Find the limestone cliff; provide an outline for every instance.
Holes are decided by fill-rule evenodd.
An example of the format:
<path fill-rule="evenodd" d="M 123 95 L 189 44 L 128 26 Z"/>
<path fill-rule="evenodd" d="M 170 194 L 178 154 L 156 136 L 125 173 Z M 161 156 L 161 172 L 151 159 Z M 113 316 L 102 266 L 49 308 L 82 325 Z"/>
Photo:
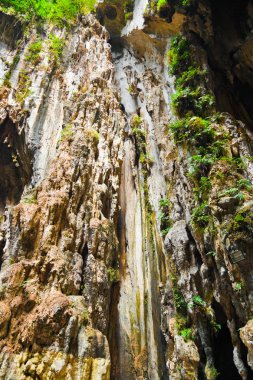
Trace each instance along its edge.
<path fill-rule="evenodd" d="M 253 8 L 250 1 L 178 0 L 139 0 L 131 1 L 98 1 L 92 14 L 80 14 L 74 22 L 58 24 L 38 19 L 29 20 L 3 7 L 0 15 L 0 167 L 1 171 L 0 192 L 0 379 L 146 380 L 189 379 L 226 380 L 253 379 L 253 259 L 253 212 L 252 107 L 253 79 L 252 46 Z"/>

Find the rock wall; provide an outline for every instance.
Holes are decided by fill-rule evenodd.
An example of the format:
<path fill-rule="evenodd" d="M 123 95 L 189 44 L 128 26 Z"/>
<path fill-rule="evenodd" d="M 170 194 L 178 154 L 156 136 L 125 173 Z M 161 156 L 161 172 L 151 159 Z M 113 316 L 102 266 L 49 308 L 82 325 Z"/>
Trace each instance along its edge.
<path fill-rule="evenodd" d="M 1 102 L 1 123 L 2 149 L 6 154 L 1 163 L 4 173 L 1 193 L 5 207 L 2 211 L 1 220 L 1 379 L 53 379 L 57 378 L 110 379 L 110 357 L 107 337 L 112 282 L 117 281 L 118 245 L 116 222 L 118 213 L 118 198 L 123 150 L 123 135 L 125 122 L 113 84 L 114 70 L 112 65 L 110 47 L 107 42 L 108 34 L 93 17 L 84 17 L 72 31 L 43 29 L 39 31 L 32 27 L 20 38 L 18 44 L 3 38 L 2 44 L 4 53 L 2 60 L 4 81 Z M 51 44 L 53 35 L 65 40 L 62 62 L 58 63 Z M 8 23 L 8 36 L 16 34 L 16 27 L 5 20 L 6 16 L 1 14 L 2 23 Z M 32 55 L 34 43 L 43 40 L 41 50 Z M 13 62 L 18 53 L 18 60 Z"/>
<path fill-rule="evenodd" d="M 99 1 L 96 15 L 82 16 L 73 26 L 60 28 L 49 24 L 23 23 L 13 16 L 0 13 L 0 64 L 0 166 L 3 178 L 0 184 L 0 346 L 0 379 L 103 379 L 128 380 L 183 379 L 232 380 L 253 378 L 252 355 L 252 319 L 253 173 L 251 129 L 251 46 L 252 8 L 249 1 L 235 2 L 231 6 L 224 0 L 217 4 L 212 1 L 158 1 L 138 0 L 126 3 Z M 241 21 L 236 25 L 236 13 Z"/>

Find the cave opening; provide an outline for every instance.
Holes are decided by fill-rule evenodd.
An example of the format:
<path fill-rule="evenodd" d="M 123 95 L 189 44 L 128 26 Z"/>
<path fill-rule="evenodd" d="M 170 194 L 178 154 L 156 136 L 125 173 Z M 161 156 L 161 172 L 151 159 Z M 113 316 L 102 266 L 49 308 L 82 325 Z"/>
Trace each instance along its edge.
<path fill-rule="evenodd" d="M 215 367 L 218 371 L 219 375 L 216 380 L 241 380 L 241 377 L 238 372 L 233 360 L 233 346 L 230 332 L 227 326 L 227 319 L 224 311 L 220 304 L 214 301 L 212 307 L 215 312 L 216 322 L 222 327 L 213 337 L 213 347 L 214 355 Z"/>
<path fill-rule="evenodd" d="M 253 6 L 249 0 L 220 0 L 219 2 L 215 1 L 211 1 L 212 11 L 212 21 L 214 29 L 214 36 L 207 49 L 210 67 L 213 69 L 214 90 L 217 103 L 217 109 L 222 112 L 228 112 L 238 119 L 243 121 L 249 129 L 253 130 L 253 113 L 252 109 L 253 89 L 253 64 L 251 58 L 253 51 L 253 38 L 251 33 Z"/>
<path fill-rule="evenodd" d="M 24 130 L 18 130 L 17 126 L 13 123 L 11 119 L 7 117 L 3 124 L 0 127 L 0 171 L 1 175 L 0 188 L 0 212 L 3 212 L 6 205 L 12 204 L 16 204 L 19 202 L 25 186 L 29 183 L 32 175 L 32 154 L 26 143 Z"/>

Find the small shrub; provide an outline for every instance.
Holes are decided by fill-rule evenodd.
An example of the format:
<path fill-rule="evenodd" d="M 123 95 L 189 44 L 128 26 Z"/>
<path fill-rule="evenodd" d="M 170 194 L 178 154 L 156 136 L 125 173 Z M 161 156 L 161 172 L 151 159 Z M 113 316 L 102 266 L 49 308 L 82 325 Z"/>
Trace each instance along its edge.
<path fill-rule="evenodd" d="M 74 20 L 79 14 L 92 12 L 95 8 L 96 0 L 57 0 L 53 1 L 41 0 L 3 0 L 3 8 L 7 10 L 13 10 L 27 20 L 30 20 L 34 18 L 38 18 L 42 20 L 50 20 L 56 24 L 62 25 L 63 22 L 68 22 L 69 23 Z"/>
<path fill-rule="evenodd" d="M 197 295 L 195 295 L 192 300 L 195 305 L 203 307 L 206 307 L 206 303 L 202 298 L 201 296 Z"/>
<path fill-rule="evenodd" d="M 237 292 L 241 292 L 244 286 L 244 283 L 242 282 L 236 282 L 234 285 L 234 290 Z"/>
<path fill-rule="evenodd" d="M 61 143 L 63 141 L 67 141 L 65 140 L 69 141 L 73 139 L 74 131 L 73 133 L 72 125 L 70 124 L 66 124 L 68 125 L 64 126 L 61 132 L 61 136 L 59 142 L 57 143 Z"/>
<path fill-rule="evenodd" d="M 212 166 L 217 158 L 209 154 L 203 155 L 199 154 L 192 156 L 189 160 L 189 168 L 188 175 L 193 179 L 199 180 L 204 177 L 208 177 L 209 174 Z"/>
<path fill-rule="evenodd" d="M 213 319 L 212 319 L 210 323 L 215 332 L 218 333 L 222 328 L 223 327 L 219 324 Z"/>
<path fill-rule="evenodd" d="M 159 11 L 163 8 L 167 6 L 167 0 L 158 0 L 157 6 L 157 10 Z"/>
<path fill-rule="evenodd" d="M 62 55 L 64 47 L 64 41 L 60 38 L 52 34 L 50 34 L 49 37 L 49 52 L 51 53 L 52 57 L 50 57 L 52 61 L 53 61 L 57 64 L 55 65 L 59 65 L 60 61 L 60 58 Z"/>
<path fill-rule="evenodd" d="M 253 188 L 251 181 L 247 179 L 241 179 L 239 180 L 238 180 L 237 184 L 239 188 L 240 189 L 244 189 L 248 191 L 251 191 Z"/>
<path fill-rule="evenodd" d="M 181 310 L 181 311 L 185 309 L 187 305 L 182 294 L 176 285 L 174 285 L 172 291 L 173 289 L 173 298 L 175 306 L 177 310 Z"/>
<path fill-rule="evenodd" d="M 115 283 L 119 282 L 119 272 L 118 270 L 111 267 L 107 269 L 108 277 L 110 283 Z"/>
<path fill-rule="evenodd" d="M 37 195 L 35 192 L 29 195 L 25 196 L 24 197 L 22 201 L 23 203 L 28 204 L 36 204 L 38 203 L 37 199 Z"/>
<path fill-rule="evenodd" d="M 145 166 L 149 166 L 150 167 L 154 163 L 154 159 L 147 153 L 141 152 L 139 160 L 139 162 Z"/>
<path fill-rule="evenodd" d="M 208 145 L 212 144 L 215 140 L 215 136 L 216 136 L 215 132 L 211 126 L 209 121 L 198 117 L 193 117 L 189 118 L 186 118 L 178 120 L 170 124 L 169 128 L 173 135 L 175 142 L 179 143 L 182 142 L 186 142 L 189 144 L 195 144 L 197 148 L 204 145 Z"/>
<path fill-rule="evenodd" d="M 186 70 L 190 65 L 190 55 L 188 45 L 186 38 L 180 35 L 176 36 L 171 39 L 171 48 L 168 53 L 168 60 L 170 73 L 173 75 L 178 75 L 182 72 Z"/>
<path fill-rule="evenodd" d="M 211 218 L 210 211 L 207 201 L 195 207 L 192 213 L 191 222 L 195 228 L 196 227 L 202 229 L 206 228 L 209 223 Z"/>
<path fill-rule="evenodd" d="M 186 328 L 181 330 L 179 335 L 181 335 L 185 341 L 193 340 L 192 329 L 190 328 Z"/>
<path fill-rule="evenodd" d="M 205 372 L 207 380 L 216 380 L 219 375 L 219 373 L 215 367 L 210 366 L 207 364 L 205 368 Z"/>
<path fill-rule="evenodd" d="M 30 87 L 32 82 L 30 78 L 30 75 L 26 70 L 22 69 L 24 70 L 20 70 L 18 82 L 18 86 L 16 94 L 16 100 L 22 104 L 27 97 L 31 94 Z"/>
<path fill-rule="evenodd" d="M 172 223 L 170 218 L 170 214 L 171 204 L 170 200 L 166 198 L 159 200 L 159 209 L 160 211 L 158 216 L 161 222 L 161 232 L 162 236 L 166 236 L 170 229 L 171 229 Z"/>
<path fill-rule="evenodd" d="M 39 64 L 41 60 L 41 56 L 40 55 L 42 48 L 42 42 L 41 40 L 37 40 L 29 45 L 27 54 L 25 56 L 25 60 L 30 63 L 31 63 L 32 66 L 35 66 Z"/>
<path fill-rule="evenodd" d="M 181 87 L 186 86 L 190 87 L 194 86 L 197 81 L 201 79 L 201 78 L 205 73 L 204 71 L 199 68 L 197 68 L 190 66 L 189 68 L 182 73 L 182 75 L 177 78 L 175 82 L 177 87 Z"/>
<path fill-rule="evenodd" d="M 143 120 L 142 119 L 138 114 L 136 114 L 132 116 L 131 121 L 130 123 L 132 128 L 137 128 L 141 125 Z"/>
<path fill-rule="evenodd" d="M 211 187 L 211 182 L 209 177 L 201 177 L 198 184 L 198 187 L 193 188 L 194 196 L 195 194 L 195 199 L 200 200 L 200 201 L 205 199 L 209 197 L 208 196 L 212 186 Z"/>
<path fill-rule="evenodd" d="M 126 12 L 125 15 L 125 20 L 126 22 L 130 20 L 132 20 L 133 16 L 133 12 Z"/>
<path fill-rule="evenodd" d="M 253 232 L 253 227 L 252 212 L 251 214 L 250 210 L 239 210 L 235 215 L 233 219 L 228 227 L 228 231 L 231 233 L 235 232 L 239 232 L 252 234 Z"/>
<path fill-rule="evenodd" d="M 79 315 L 79 317 L 81 320 L 84 326 L 88 326 L 87 325 L 89 322 L 90 318 L 90 314 L 88 310 L 88 309 L 85 308 Z"/>

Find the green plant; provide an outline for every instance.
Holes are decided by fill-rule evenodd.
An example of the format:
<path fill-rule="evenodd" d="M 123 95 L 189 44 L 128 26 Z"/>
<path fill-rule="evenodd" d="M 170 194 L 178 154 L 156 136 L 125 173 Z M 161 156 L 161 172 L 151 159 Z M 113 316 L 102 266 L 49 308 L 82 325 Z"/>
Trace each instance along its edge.
<path fill-rule="evenodd" d="M 216 380 L 219 375 L 219 373 L 215 367 L 211 366 L 210 366 L 207 364 L 205 368 L 205 372 L 207 380 Z"/>
<path fill-rule="evenodd" d="M 133 17 L 133 12 L 125 12 L 125 20 L 126 22 L 132 19 Z"/>
<path fill-rule="evenodd" d="M 6 294 L 7 286 L 6 284 L 1 284 L 0 287 L 0 299 L 4 298 L 5 294 Z"/>
<path fill-rule="evenodd" d="M 27 286 L 31 285 L 31 284 L 36 282 L 36 281 L 35 279 L 31 279 L 27 278 L 29 279 L 23 281 L 20 286 L 22 289 L 26 289 Z"/>
<path fill-rule="evenodd" d="M 147 306 L 148 304 L 148 295 L 147 291 L 145 291 L 144 298 L 144 305 Z"/>
<path fill-rule="evenodd" d="M 191 220 L 192 225 L 196 228 L 205 229 L 209 223 L 210 221 L 211 216 L 210 214 L 210 210 L 207 202 L 203 202 L 203 203 L 199 205 L 194 208 L 192 213 Z"/>
<path fill-rule="evenodd" d="M 161 225 L 161 232 L 162 236 L 166 236 L 170 229 L 171 229 L 172 223 L 170 216 L 171 203 L 169 199 L 165 198 L 159 201 L 159 211 L 158 218 L 160 219 Z"/>
<path fill-rule="evenodd" d="M 119 270 L 111 267 L 109 268 L 107 268 L 107 272 L 109 281 L 110 283 L 114 283 L 119 282 Z"/>
<path fill-rule="evenodd" d="M 181 74 L 181 76 L 177 77 L 175 83 L 176 83 L 176 87 L 180 87 L 187 86 L 191 87 L 195 85 L 195 84 L 202 76 L 206 74 L 207 73 L 199 68 L 198 68 L 190 66 L 190 67 Z"/>
<path fill-rule="evenodd" d="M 196 115 L 203 117 L 207 116 L 213 109 L 215 103 L 213 95 L 209 94 L 205 94 L 204 90 L 200 87 L 194 88 L 189 87 L 189 83 L 187 87 L 178 87 L 176 93 L 172 97 L 172 105 L 175 112 L 180 116 L 187 114 L 191 114 Z"/>
<path fill-rule="evenodd" d="M 93 128 L 89 128 L 88 130 L 87 128 L 86 134 L 89 138 L 93 140 L 96 144 L 98 144 L 100 137 L 100 135 L 98 131 L 95 131 L 97 130 Z"/>
<path fill-rule="evenodd" d="M 56 65 L 59 65 L 60 61 L 60 58 L 63 52 L 64 46 L 65 45 L 64 41 L 60 38 L 52 34 L 50 34 L 49 37 L 49 51 L 51 54 L 51 55 L 50 59 L 56 63 Z"/>
<path fill-rule="evenodd" d="M 173 37 L 171 40 L 171 47 L 169 51 L 168 52 L 168 61 L 170 69 L 170 73 L 173 75 L 180 75 L 180 73 L 186 70 L 190 66 L 191 66 L 189 49 L 188 48 L 188 43 L 185 37 L 184 37 L 180 35 Z"/>
<path fill-rule="evenodd" d="M 253 232 L 253 228 L 252 213 L 249 211 L 251 210 L 243 209 L 237 212 L 232 220 L 228 226 L 227 229 L 229 233 L 236 233 L 240 232 L 244 233 L 248 233 L 252 234 Z"/>
<path fill-rule="evenodd" d="M 141 125 L 143 120 L 142 119 L 138 114 L 134 114 L 131 119 L 130 123 L 132 128 L 135 129 L 137 128 Z"/>
<path fill-rule="evenodd" d="M 57 143 L 61 143 L 63 141 L 68 140 L 66 141 L 71 141 L 73 138 L 74 133 L 72 127 L 72 125 L 70 124 L 66 124 L 68 125 L 64 126 L 61 132 L 61 136 L 59 142 Z"/>
<path fill-rule="evenodd" d="M 206 307 L 206 303 L 202 298 L 200 295 L 194 295 L 192 299 L 192 302 L 196 305 L 202 307 Z"/>
<path fill-rule="evenodd" d="M 207 147 L 214 143 L 216 134 L 209 121 L 204 119 L 200 117 L 188 117 L 178 120 L 174 122 L 169 125 L 169 129 L 172 133 L 176 143 L 186 142 L 189 144 L 194 144 L 198 147 L 206 146 Z"/>
<path fill-rule="evenodd" d="M 211 181 L 209 177 L 201 177 L 200 179 L 197 187 L 193 188 L 193 192 L 196 200 L 203 200 L 207 199 L 212 186 L 211 183 Z"/>
<path fill-rule="evenodd" d="M 180 289 L 179 289 L 177 277 L 175 271 L 175 269 L 172 269 L 170 273 L 170 279 L 172 283 L 172 287 L 173 297 L 174 304 L 178 314 L 179 315 L 181 316 L 186 313 L 187 307 L 187 305 L 185 301 L 182 293 Z"/>
<path fill-rule="evenodd" d="M 150 153 L 147 153 L 141 152 L 139 160 L 140 163 L 146 166 L 152 166 L 153 162 L 154 164 L 154 159 L 148 154 Z"/>
<path fill-rule="evenodd" d="M 253 188 L 251 181 L 247 179 L 243 178 L 243 179 L 238 180 L 237 184 L 239 189 L 244 189 L 248 191 L 251 191 Z"/>
<path fill-rule="evenodd" d="M 180 0 L 182 5 L 182 6 L 186 7 L 190 7 L 192 4 L 193 6 L 194 0 Z"/>
<path fill-rule="evenodd" d="M 157 8 L 159 12 L 163 7 L 167 6 L 167 0 L 158 0 L 157 4 Z"/>
<path fill-rule="evenodd" d="M 189 169 L 188 173 L 189 177 L 198 181 L 201 179 L 199 178 L 207 177 L 209 174 L 212 166 L 216 160 L 217 159 L 210 154 L 207 154 L 203 155 L 199 154 L 197 155 L 193 155 L 189 160 Z"/>
<path fill-rule="evenodd" d="M 135 95 L 136 90 L 136 86 L 134 84 L 130 84 L 128 88 L 128 91 L 131 95 Z"/>
<path fill-rule="evenodd" d="M 38 203 L 37 198 L 37 193 L 35 192 L 31 192 L 33 193 L 24 196 L 22 200 L 23 203 L 28 204 L 36 204 Z"/>
<path fill-rule="evenodd" d="M 234 290 L 237 292 L 241 292 L 244 286 L 244 283 L 242 282 L 238 282 L 234 283 Z"/>
<path fill-rule="evenodd" d="M 79 314 L 79 318 L 80 318 L 83 324 L 83 325 L 87 326 L 88 323 L 90 319 L 90 314 L 88 310 L 89 309 L 84 308 L 82 312 Z"/>
<path fill-rule="evenodd" d="M 96 0 L 57 0 L 53 1 L 47 0 L 2 0 L 1 3 L 2 8 L 7 11 L 15 11 L 19 15 L 20 15 L 27 20 L 38 18 L 44 20 L 49 20 L 57 24 L 61 24 L 65 21 L 70 22 L 74 20 L 79 14 L 85 13 L 89 13 L 95 9 Z"/>
<path fill-rule="evenodd" d="M 12 62 L 9 67 L 9 69 L 5 75 L 4 78 L 3 85 L 7 87 L 11 88 L 11 86 L 10 79 L 13 72 L 20 59 L 20 55 L 19 50 L 16 55 L 14 57 Z"/>
<path fill-rule="evenodd" d="M 218 333 L 222 328 L 223 327 L 219 324 L 213 319 L 212 319 L 210 323 L 216 333 Z"/>
<path fill-rule="evenodd" d="M 192 329 L 190 328 L 185 328 L 181 330 L 179 335 L 181 335 L 185 341 L 193 340 Z"/>
<path fill-rule="evenodd" d="M 42 42 L 41 40 L 37 40 L 29 45 L 28 50 L 25 56 L 25 60 L 28 62 L 29 62 L 34 66 L 38 65 L 40 63 L 41 59 L 40 52 L 41 54 L 42 46 Z"/>
<path fill-rule="evenodd" d="M 31 94 L 30 87 L 32 82 L 30 78 L 29 72 L 23 69 L 19 71 L 18 86 L 16 93 L 16 100 L 22 104 L 27 97 Z"/>

